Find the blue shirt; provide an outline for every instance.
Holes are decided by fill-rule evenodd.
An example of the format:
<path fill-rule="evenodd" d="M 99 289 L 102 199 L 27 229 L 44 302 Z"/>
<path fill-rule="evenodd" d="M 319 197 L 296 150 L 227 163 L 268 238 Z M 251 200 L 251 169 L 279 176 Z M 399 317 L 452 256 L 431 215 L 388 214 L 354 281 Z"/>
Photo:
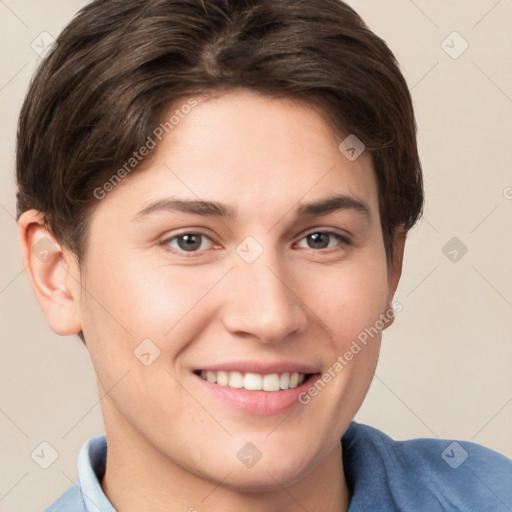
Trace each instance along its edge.
<path fill-rule="evenodd" d="M 397 511 L 426 512 L 458 511 L 463 512 L 512 512 L 512 460 L 492 450 L 472 442 L 423 438 L 396 442 L 380 430 L 353 421 L 341 439 L 345 475 L 352 495 L 348 512 L 393 512 Z M 84 445 L 78 459 L 78 482 L 72 486 L 44 512 L 116 512 L 102 490 L 100 483 L 105 470 L 107 447 L 105 435 L 90 438 Z"/>

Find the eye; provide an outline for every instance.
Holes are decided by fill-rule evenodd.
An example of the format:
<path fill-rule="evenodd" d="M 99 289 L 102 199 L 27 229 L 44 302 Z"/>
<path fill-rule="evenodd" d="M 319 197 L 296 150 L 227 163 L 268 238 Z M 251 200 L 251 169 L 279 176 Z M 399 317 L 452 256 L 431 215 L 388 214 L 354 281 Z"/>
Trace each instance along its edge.
<path fill-rule="evenodd" d="M 178 252 L 183 253 L 193 253 L 198 252 L 199 249 L 205 249 L 203 242 L 206 239 L 212 242 L 212 240 L 204 234 L 191 232 L 186 232 L 168 238 L 162 242 L 162 245 L 169 247 Z M 172 243 L 177 242 L 177 247 Z"/>
<path fill-rule="evenodd" d="M 327 231 L 315 231 L 308 234 L 304 236 L 302 240 L 308 240 L 306 241 L 312 245 L 307 248 L 318 249 L 325 249 L 333 246 L 329 246 L 329 241 L 336 238 L 340 242 L 345 245 L 350 245 L 350 240 L 346 237 L 340 234 L 333 231 L 325 230 Z"/>
<path fill-rule="evenodd" d="M 192 256 L 204 250 L 208 249 L 208 245 L 212 248 L 213 242 L 210 237 L 202 233 L 196 232 L 184 232 L 165 239 L 161 244 L 168 249 L 186 256 Z M 330 248 L 337 245 L 350 245 L 349 238 L 333 231 L 327 230 L 317 230 L 305 235 L 301 240 L 306 240 L 309 249 L 317 249 L 321 250 Z M 204 243 L 205 239 L 211 243 L 206 243 L 206 248 Z M 333 240 L 339 243 L 331 243 Z"/>

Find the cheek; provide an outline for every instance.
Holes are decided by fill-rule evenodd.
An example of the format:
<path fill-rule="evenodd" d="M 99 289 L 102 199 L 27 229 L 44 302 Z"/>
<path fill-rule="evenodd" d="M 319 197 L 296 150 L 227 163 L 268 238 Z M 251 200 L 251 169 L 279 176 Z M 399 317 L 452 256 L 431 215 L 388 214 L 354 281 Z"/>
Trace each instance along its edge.
<path fill-rule="evenodd" d="M 154 343 L 160 353 L 159 361 L 172 361 L 184 346 L 204 329 L 212 314 L 203 298 L 223 277 L 225 270 L 204 267 L 166 266 L 160 262 L 146 261 L 143 266 L 137 258 L 115 257 L 113 251 L 104 251 L 111 257 L 97 260 L 92 259 L 88 264 L 88 271 L 82 303 L 82 325 L 94 363 L 101 367 L 113 369 L 117 367 L 130 368 L 141 363 L 134 358 L 134 352 L 142 341 L 148 339 Z"/>
<path fill-rule="evenodd" d="M 201 272 L 191 268 L 173 268 L 146 263 L 145 269 L 129 259 L 113 258 L 107 262 L 104 258 L 98 266 L 92 261 L 88 264 L 89 274 L 86 281 L 87 292 L 84 296 L 82 307 L 83 328 L 92 362 L 101 385 L 101 394 L 107 392 L 115 407 L 128 421 L 144 430 L 147 419 L 151 417 L 151 424 L 171 426 L 176 424 L 171 420 L 177 415 L 181 417 L 182 425 L 192 425 L 196 418 L 201 418 L 201 411 L 193 400 L 184 392 L 173 376 L 180 378 L 176 373 L 174 364 L 191 341 L 197 338 L 211 317 L 211 311 L 204 307 L 207 301 L 200 301 L 222 276 L 224 272 Z M 172 427 L 161 428 L 162 435 L 167 434 Z"/>
<path fill-rule="evenodd" d="M 323 373 L 317 382 L 313 383 L 300 398 L 301 402 L 316 420 L 315 426 L 318 436 L 335 441 L 358 411 L 370 386 L 377 363 L 379 354 L 382 328 L 380 321 L 381 314 L 385 313 L 388 290 L 386 269 L 377 258 L 362 258 L 355 263 L 344 265 L 339 272 L 328 271 L 330 279 L 322 279 L 323 286 L 318 286 L 321 280 L 315 279 L 316 289 L 312 289 L 312 297 L 316 298 L 314 310 L 331 332 L 330 344 L 326 342 L 321 346 L 325 353 Z"/>
<path fill-rule="evenodd" d="M 333 337 L 337 354 L 344 352 L 351 343 L 356 338 L 367 329 L 375 325 L 381 314 L 385 312 L 386 300 L 388 292 L 385 268 L 375 264 L 372 259 L 345 266 L 337 273 L 330 269 L 324 279 L 315 279 L 308 294 L 315 300 L 315 311 L 329 329 Z"/>

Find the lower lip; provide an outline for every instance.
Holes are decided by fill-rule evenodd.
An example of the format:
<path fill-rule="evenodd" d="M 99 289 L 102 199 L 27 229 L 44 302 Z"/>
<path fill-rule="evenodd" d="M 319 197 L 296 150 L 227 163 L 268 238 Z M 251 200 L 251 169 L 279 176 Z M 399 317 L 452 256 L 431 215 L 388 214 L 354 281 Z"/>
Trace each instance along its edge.
<path fill-rule="evenodd" d="M 267 416 L 283 414 L 300 405 L 299 398 L 300 393 L 305 392 L 321 374 L 313 374 L 299 386 L 292 389 L 276 391 L 257 391 L 247 390 L 243 388 L 238 389 L 216 384 L 203 379 L 193 373 L 194 377 L 200 381 L 206 390 L 216 398 L 231 406 L 240 410 L 247 414 L 259 416 Z"/>

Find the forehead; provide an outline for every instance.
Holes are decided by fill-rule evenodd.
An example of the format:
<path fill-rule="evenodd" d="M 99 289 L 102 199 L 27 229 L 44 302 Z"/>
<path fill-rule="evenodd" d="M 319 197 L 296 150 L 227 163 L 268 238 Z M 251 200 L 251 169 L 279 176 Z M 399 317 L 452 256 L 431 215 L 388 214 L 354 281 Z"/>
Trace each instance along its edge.
<path fill-rule="evenodd" d="M 149 165 L 143 163 L 112 190 L 97 208 L 108 211 L 114 205 L 119 215 L 128 216 L 157 201 L 172 197 L 216 201 L 232 206 L 237 216 L 268 218 L 269 222 L 299 203 L 338 193 L 351 196 L 369 205 L 372 215 L 376 214 L 378 193 L 370 155 L 363 152 L 355 161 L 350 161 L 337 147 L 347 134 L 340 135 L 335 132 L 322 111 L 292 99 L 273 99 L 248 90 L 237 90 L 214 98 L 198 97 L 196 106 L 174 124 L 172 130 L 157 143 Z M 178 102 L 169 112 L 169 119 L 179 106 Z"/>

